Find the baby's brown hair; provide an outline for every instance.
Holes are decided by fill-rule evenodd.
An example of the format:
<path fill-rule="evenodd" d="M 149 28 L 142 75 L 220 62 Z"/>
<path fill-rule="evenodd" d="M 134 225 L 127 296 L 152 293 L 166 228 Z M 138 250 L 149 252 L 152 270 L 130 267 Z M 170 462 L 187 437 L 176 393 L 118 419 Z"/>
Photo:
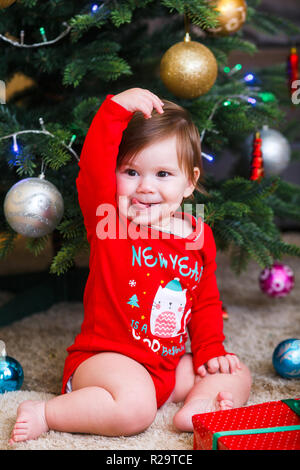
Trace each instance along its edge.
<path fill-rule="evenodd" d="M 157 141 L 176 135 L 177 139 L 177 151 L 179 167 L 184 171 L 189 179 L 194 185 L 196 190 L 202 193 L 205 192 L 200 183 L 203 173 L 203 168 L 201 152 L 201 144 L 199 132 L 192 120 L 189 112 L 182 107 L 170 101 L 162 99 L 164 103 L 162 115 L 153 108 L 152 117 L 146 120 L 142 112 L 135 112 L 123 134 L 123 137 L 119 148 L 119 152 L 117 162 L 118 167 L 125 163 L 131 162 L 140 150 Z M 196 182 L 194 175 L 194 167 L 200 168 L 200 178 Z"/>

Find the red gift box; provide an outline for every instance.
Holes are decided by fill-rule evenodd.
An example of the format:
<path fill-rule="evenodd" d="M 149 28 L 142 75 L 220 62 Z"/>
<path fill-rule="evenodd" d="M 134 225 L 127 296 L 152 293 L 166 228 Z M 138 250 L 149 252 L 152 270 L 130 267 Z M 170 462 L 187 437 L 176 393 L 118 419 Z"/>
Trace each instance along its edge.
<path fill-rule="evenodd" d="M 276 401 L 226 410 L 195 415 L 192 418 L 194 430 L 194 450 L 300 450 L 300 399 L 289 399 L 287 400 Z"/>

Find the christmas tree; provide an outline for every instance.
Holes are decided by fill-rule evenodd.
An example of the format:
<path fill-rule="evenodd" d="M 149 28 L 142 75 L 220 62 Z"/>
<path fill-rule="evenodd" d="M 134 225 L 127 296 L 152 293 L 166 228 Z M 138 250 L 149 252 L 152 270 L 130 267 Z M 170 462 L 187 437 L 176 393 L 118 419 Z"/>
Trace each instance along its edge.
<path fill-rule="evenodd" d="M 75 182 L 78 172 L 78 162 L 84 139 L 92 119 L 107 94 L 115 94 L 131 87 L 145 88 L 188 109 L 200 131 L 206 174 L 202 182 L 207 194 L 195 193 L 194 203 L 204 204 L 205 222 L 212 227 L 218 248 L 228 251 L 233 270 L 240 274 L 252 257 L 262 268 L 270 265 L 285 254 L 300 256 L 300 248 L 286 243 L 282 240 L 279 222 L 286 218 L 299 223 L 300 186 L 283 181 L 278 172 L 272 175 L 272 170 L 257 181 L 250 178 L 252 140 L 246 153 L 244 143 L 249 136 L 254 135 L 265 126 L 279 131 L 292 139 L 296 133 L 295 121 L 286 119 L 286 111 L 293 107 L 285 63 L 279 66 L 265 68 L 257 67 L 254 75 L 243 68 L 243 63 L 229 67 L 229 56 L 234 50 L 253 55 L 258 48 L 244 33 L 244 27 L 249 26 L 274 36 L 282 31 L 288 38 L 299 33 L 299 28 L 290 22 L 273 16 L 259 9 L 260 0 L 235 0 L 237 13 L 223 24 L 217 1 L 195 0 L 104 0 L 97 3 L 55 0 L 44 2 L 36 0 L 19 0 L 15 2 L 0 1 L 0 19 L 1 79 L 5 85 L 18 71 L 31 80 L 29 85 L 0 106 L 1 192 L 1 234 L 0 257 L 4 258 L 13 248 L 17 234 L 7 222 L 2 208 L 6 194 L 15 183 L 25 178 L 38 176 L 42 171 L 61 193 L 64 203 L 64 216 L 51 234 L 27 239 L 27 248 L 35 255 L 42 255 L 49 237 L 54 238 L 56 250 L 48 272 L 58 275 L 66 273 L 74 263 L 74 258 L 80 251 L 88 249 L 83 219 L 78 203 Z M 173 46 L 187 38 L 208 48 L 215 58 L 217 75 L 209 90 L 203 90 L 199 96 L 179 96 L 160 76 L 160 65 L 163 55 Z M 216 161 L 225 148 L 239 156 L 231 176 L 221 179 L 215 177 L 211 154 Z M 189 84 L 191 91 L 197 84 L 191 80 Z"/>
<path fill-rule="evenodd" d="M 139 307 L 138 303 L 138 299 L 136 295 L 133 295 L 129 300 L 127 303 L 133 307 Z"/>

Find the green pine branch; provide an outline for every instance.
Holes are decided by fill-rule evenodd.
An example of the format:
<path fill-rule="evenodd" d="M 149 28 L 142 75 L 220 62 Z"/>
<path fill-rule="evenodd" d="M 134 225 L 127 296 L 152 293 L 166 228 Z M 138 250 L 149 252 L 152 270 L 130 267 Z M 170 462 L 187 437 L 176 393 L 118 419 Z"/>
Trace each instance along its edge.
<path fill-rule="evenodd" d="M 268 204 L 272 209 L 275 215 L 283 220 L 288 219 L 299 221 L 300 219 L 300 213 L 299 209 L 300 205 L 300 189 L 299 185 L 292 184 L 282 180 L 280 180 L 277 189 L 274 194 L 270 195 L 268 199 Z"/>
<path fill-rule="evenodd" d="M 0 136 L 8 135 L 20 129 L 20 124 L 17 119 L 16 114 L 12 107 L 8 106 L 2 106 L 1 104 L 0 109 Z"/>
<path fill-rule="evenodd" d="M 117 2 L 109 2 L 109 5 L 111 5 L 110 18 L 114 26 L 118 28 L 122 25 L 126 23 L 130 23 L 132 21 L 132 17 L 135 10 L 138 7 L 142 9 L 146 7 L 149 4 L 153 2 L 153 0 L 143 0 L 138 2 L 139 6 L 135 0 L 121 0 Z"/>
<path fill-rule="evenodd" d="M 90 12 L 86 14 L 81 14 L 77 15 L 70 19 L 69 24 L 71 27 L 71 42 L 74 43 L 78 42 L 82 37 L 85 34 L 91 29 L 94 28 L 101 29 L 106 23 L 109 15 L 109 11 L 102 3 L 102 6 L 97 13 L 91 16 Z"/>
<path fill-rule="evenodd" d="M 191 0 L 187 1 L 177 0 L 162 0 L 162 4 L 164 5 L 172 12 L 176 11 L 178 13 L 182 15 L 186 14 L 193 24 L 197 25 L 203 29 L 208 29 L 216 27 L 218 23 L 217 19 L 219 14 L 213 7 L 212 5 L 205 1 L 201 0 Z"/>
<path fill-rule="evenodd" d="M 55 130 L 55 138 L 46 137 L 43 143 L 42 149 L 40 154 L 45 164 L 50 168 L 56 171 L 62 167 L 68 164 L 74 157 L 62 146 L 62 142 L 66 142 L 70 141 L 71 133 L 67 131 L 61 130 Z M 48 126 L 50 132 L 51 126 Z"/>
<path fill-rule="evenodd" d="M 85 236 L 85 228 L 83 222 L 82 217 L 78 217 L 76 218 L 72 218 L 65 220 L 58 225 L 57 229 L 65 240 L 69 240 L 78 238 L 79 239 Z"/>
<path fill-rule="evenodd" d="M 105 39 L 100 44 L 94 41 L 83 47 L 77 52 L 73 56 L 71 61 L 65 67 L 63 75 L 63 85 L 73 85 L 74 88 L 79 85 L 87 74 L 92 74 L 99 79 L 106 81 L 116 80 L 118 78 L 123 75 L 131 75 L 132 73 L 130 66 L 124 59 L 118 56 L 120 45 L 115 42 L 109 41 Z"/>
<path fill-rule="evenodd" d="M 26 241 L 26 246 L 25 244 L 26 249 L 30 251 L 34 256 L 39 256 L 46 248 L 47 244 L 49 240 L 49 235 L 45 235 L 45 236 L 37 238 L 28 238 Z"/>
<path fill-rule="evenodd" d="M 14 231 L 6 224 L 5 228 L 2 232 L 1 230 L 0 245 L 0 259 L 4 259 L 13 251 L 15 244 L 16 239 L 18 235 L 15 231 Z"/>
<path fill-rule="evenodd" d="M 205 39 L 205 45 L 210 48 L 216 57 L 220 65 L 227 64 L 228 62 L 228 57 L 229 53 L 236 50 L 244 52 L 250 55 L 252 55 L 257 52 L 257 48 L 255 44 L 237 35 L 233 36 L 229 36 L 219 37 L 217 40 L 213 37 L 209 37 Z"/>
<path fill-rule="evenodd" d="M 88 249 L 88 242 L 85 240 L 76 238 L 63 244 L 61 248 L 53 259 L 50 268 L 50 273 L 58 275 L 64 274 L 66 272 L 73 266 L 75 262 L 75 258 L 78 254 L 80 252 L 85 249 Z"/>

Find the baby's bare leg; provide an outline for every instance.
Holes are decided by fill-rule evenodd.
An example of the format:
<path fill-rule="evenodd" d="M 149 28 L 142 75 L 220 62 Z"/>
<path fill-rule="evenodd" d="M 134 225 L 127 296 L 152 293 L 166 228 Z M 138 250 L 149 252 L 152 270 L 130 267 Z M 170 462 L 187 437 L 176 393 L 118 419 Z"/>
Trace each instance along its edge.
<path fill-rule="evenodd" d="M 148 372 L 143 366 L 132 359 L 117 353 L 104 352 L 91 357 L 80 365 L 74 374 L 72 382 L 73 392 L 58 396 L 46 402 L 25 402 L 20 405 L 16 422 L 11 439 L 10 444 L 23 440 L 33 439 L 49 429 L 65 432 L 73 432 L 97 434 L 109 436 L 131 435 L 136 434 L 144 430 L 153 422 L 157 411 L 155 390 L 153 382 Z M 19 430 L 22 422 L 22 431 Z"/>
<path fill-rule="evenodd" d="M 185 399 L 183 407 L 178 411 L 174 417 L 174 424 L 179 430 L 193 432 L 192 415 L 225 409 L 228 409 L 245 405 L 249 397 L 251 385 L 251 376 L 247 367 L 241 363 L 241 369 L 234 374 L 220 373 L 211 374 L 207 373 L 205 377 L 196 376 L 195 383 Z"/>

